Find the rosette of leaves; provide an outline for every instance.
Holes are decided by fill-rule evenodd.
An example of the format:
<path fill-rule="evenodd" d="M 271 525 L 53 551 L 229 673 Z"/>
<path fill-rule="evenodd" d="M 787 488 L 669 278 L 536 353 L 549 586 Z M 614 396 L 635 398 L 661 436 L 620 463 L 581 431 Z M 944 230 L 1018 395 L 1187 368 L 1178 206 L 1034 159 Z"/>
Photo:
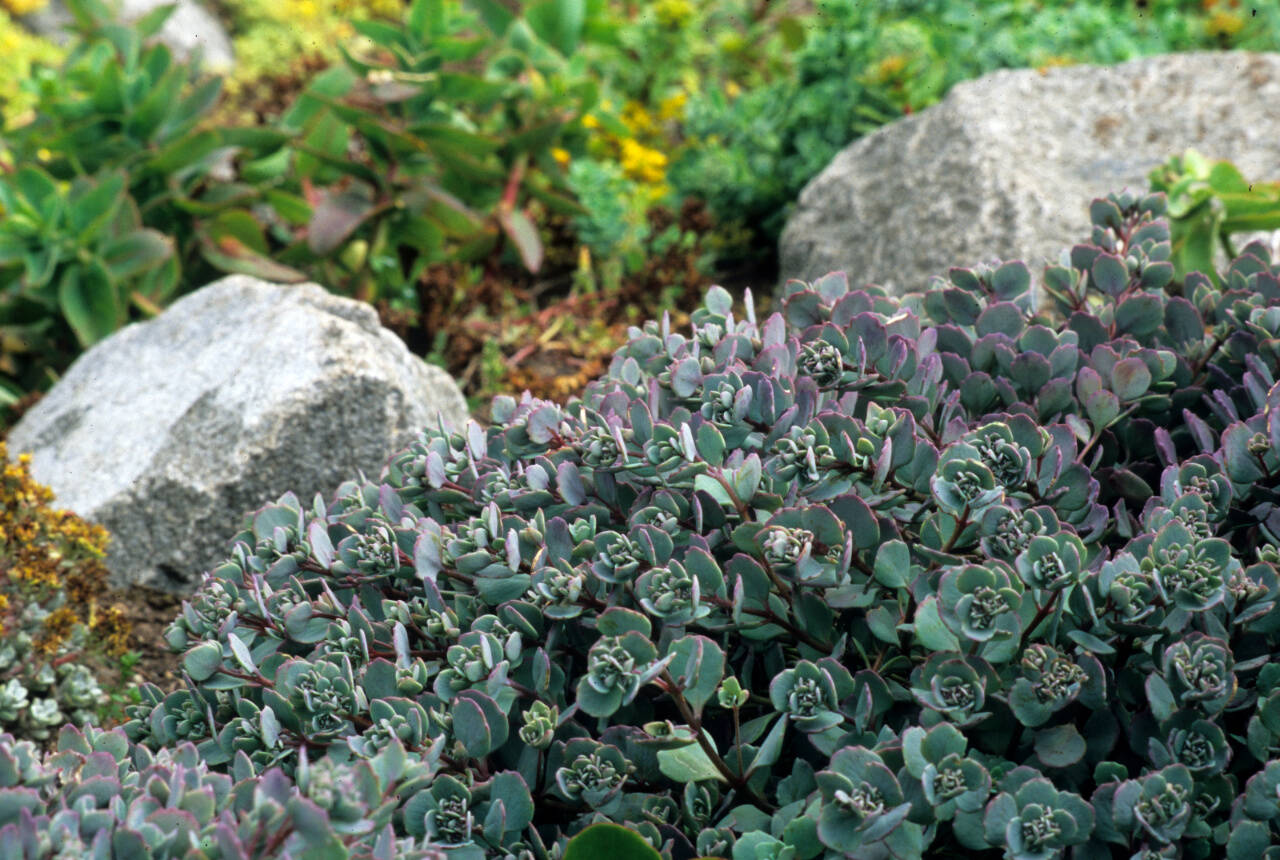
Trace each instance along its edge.
<path fill-rule="evenodd" d="M 971 565 L 946 570 L 939 580 L 937 604 L 937 613 L 953 634 L 971 642 L 984 644 L 994 639 L 1002 641 L 1011 639 L 1021 632 L 1020 609 L 1024 595 L 1015 585 L 1016 579 L 1008 569 L 997 562 L 987 566 Z M 917 628 L 923 622 L 918 613 Z M 922 612 L 929 603 L 922 602 Z"/>
<path fill-rule="evenodd" d="M 942 723 L 928 730 L 917 726 L 906 730 L 902 735 L 904 766 L 911 779 L 899 774 L 899 780 L 913 805 L 912 820 L 949 821 L 959 813 L 976 813 L 984 808 L 991 791 L 991 776 L 982 764 L 966 755 L 967 743 L 962 733 L 951 723 Z"/>
<path fill-rule="evenodd" d="M 599 717 L 610 717 L 621 705 L 631 703 L 643 685 L 653 678 L 661 668 L 657 663 L 657 648 L 639 631 L 632 630 L 621 636 L 604 636 L 592 646 L 587 655 L 588 668 L 577 689 L 577 704 L 586 713 Z"/>
<path fill-rule="evenodd" d="M 817 826 L 818 837 L 825 846 L 847 855 L 861 851 L 918 852 L 921 838 L 918 826 L 905 820 L 911 808 L 904 800 L 903 792 L 895 775 L 875 752 L 861 747 L 845 747 L 832 756 L 829 768 L 815 775 L 822 800 Z"/>
<path fill-rule="evenodd" d="M 1186 708 L 1197 708 L 1209 714 L 1217 713 L 1231 701 L 1237 690 L 1232 653 L 1224 641 L 1203 635 L 1197 631 L 1190 634 L 1183 640 L 1170 645 L 1164 654 L 1165 672 L 1163 678 L 1177 705 Z"/>
<path fill-rule="evenodd" d="M 1186 830 L 1193 817 L 1193 798 L 1195 784 L 1187 767 L 1176 763 L 1141 778 L 1103 786 L 1095 797 L 1095 807 L 1103 813 L 1100 831 L 1112 841 L 1124 841 L 1117 836 L 1126 832 L 1138 832 L 1141 838 L 1161 847 L 1176 842 Z"/>
<path fill-rule="evenodd" d="M 1094 811 L 1090 804 L 1076 794 L 1058 790 L 1049 780 L 1039 777 L 1030 768 L 1016 768 L 1001 781 L 1001 790 L 986 808 L 984 819 L 985 834 L 987 842 L 1003 847 L 1007 857 L 1017 860 L 1058 856 L 1068 847 L 1085 843 L 1093 830 Z"/>
<path fill-rule="evenodd" d="M 146 755 L 190 741 L 212 769 L 297 776 L 305 761 L 369 762 L 397 749 L 429 775 L 392 813 L 392 836 L 501 857 L 555 850 L 601 820 L 626 825 L 665 857 L 953 856 L 961 851 L 1032 858 L 1085 854 L 1219 856 L 1272 823 L 1243 811 L 1250 783 L 1278 753 L 1275 598 L 1280 387 L 1254 311 L 1280 306 L 1280 268 L 1255 247 L 1223 273 L 1224 290 L 1205 277 L 1170 286 L 1160 198 L 1111 197 L 1093 204 L 1094 233 L 1035 281 L 1015 262 L 952 271 L 926 294 L 896 298 L 836 276 L 790 286 L 780 313 L 758 320 L 753 305 L 713 289 L 684 332 L 662 320 L 636 327 L 604 376 L 570 404 L 500 397 L 491 426 L 428 429 L 374 480 L 362 478 L 306 505 L 288 494 L 249 516 L 224 564 L 214 569 L 168 632 L 191 682 L 177 696 L 146 688 L 127 733 Z M 1189 815 L 1125 817 L 1114 788 L 1159 805 L 1187 776 Z M 482 786 L 499 778 L 512 796 L 495 799 Z M 994 797 L 977 807 L 987 773 Z"/>

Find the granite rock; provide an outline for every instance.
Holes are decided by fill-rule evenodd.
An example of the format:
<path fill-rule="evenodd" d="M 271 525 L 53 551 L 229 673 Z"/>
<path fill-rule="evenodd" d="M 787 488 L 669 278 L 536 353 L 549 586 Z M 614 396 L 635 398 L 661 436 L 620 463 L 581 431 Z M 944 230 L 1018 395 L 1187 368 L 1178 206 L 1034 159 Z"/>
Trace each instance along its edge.
<path fill-rule="evenodd" d="M 8 437 L 10 457 L 31 450 L 33 477 L 56 492 L 56 504 L 107 527 L 113 535 L 106 562 L 115 584 L 140 583 L 175 591 L 192 590 L 202 572 L 225 559 L 228 540 L 238 531 L 246 513 L 292 490 L 308 505 L 318 492 L 328 499 L 340 484 L 361 472 L 375 480 L 388 459 L 430 425 L 462 426 L 468 417 L 465 401 L 451 377 L 411 354 L 367 304 L 332 295 L 315 284 L 283 286 L 232 275 L 180 299 L 154 319 L 128 326 L 84 352 L 47 395 L 29 410 Z"/>
<path fill-rule="evenodd" d="M 1192 147 L 1209 158 L 1233 160 L 1246 176 L 1275 179 L 1280 167 L 1280 54 L 1225 52 L 1155 56 L 1111 67 L 1079 66 L 1038 70 L 1005 70 L 955 86 L 941 103 L 883 127 L 848 146 L 804 189 L 779 241 L 781 283 L 790 278 L 811 280 L 835 269 L 847 272 L 854 283 L 878 283 L 897 293 L 923 288 L 931 275 L 993 259 L 1023 259 L 1035 269 L 1089 234 L 1088 201 L 1116 190 L 1147 191 L 1147 172 L 1170 157 Z"/>
<path fill-rule="evenodd" d="M 120 21 L 132 22 L 161 6 L 173 4 L 175 8 L 157 35 L 158 39 L 170 48 L 178 59 L 188 59 L 199 50 L 202 66 L 206 71 L 224 73 L 231 71 L 234 65 L 234 54 L 231 39 L 220 21 L 202 5 L 194 0 L 107 0 L 107 7 L 117 9 Z M 21 18 L 21 22 L 34 33 L 58 41 L 63 40 L 74 19 L 62 0 L 51 0 L 45 6 Z"/>

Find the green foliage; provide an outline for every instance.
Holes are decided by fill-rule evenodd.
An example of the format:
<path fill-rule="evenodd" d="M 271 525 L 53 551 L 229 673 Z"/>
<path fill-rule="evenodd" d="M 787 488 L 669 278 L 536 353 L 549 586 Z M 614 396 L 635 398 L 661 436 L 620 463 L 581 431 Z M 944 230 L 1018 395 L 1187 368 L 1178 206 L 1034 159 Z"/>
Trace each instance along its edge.
<path fill-rule="evenodd" d="M 1236 256 L 1233 234 L 1280 230 L 1280 182 L 1248 182 L 1235 166 L 1224 160 L 1211 162 L 1192 149 L 1180 156 L 1175 156 L 1149 174 L 1151 190 L 1165 193 L 1169 199 L 1169 218 L 1174 262 L 1179 280 L 1194 271 L 1205 272 L 1216 279 L 1215 260 L 1224 253 L 1228 260 Z"/>
<path fill-rule="evenodd" d="M 153 15 L 131 28 L 110 24 L 106 9 L 94 0 L 78 0 L 71 5 L 88 35 L 71 47 L 59 68 L 41 67 L 24 86 L 37 106 L 32 121 L 0 132 L 0 152 L 6 153 L 0 180 L 0 334 L 3 338 L 0 366 L 5 406 L 30 389 L 45 387 L 78 353 L 140 314 L 154 314 L 179 288 L 194 213 L 217 211 L 217 198 L 201 202 L 202 184 L 217 156 L 218 136 L 196 128 L 220 91 L 218 79 L 195 81 L 191 68 L 175 62 L 165 46 L 143 47 L 143 40 L 163 23 L 164 14 Z"/>
<path fill-rule="evenodd" d="M 564 853 L 565 860 L 592 860 L 592 858 L 607 857 L 617 860 L 659 860 L 660 855 L 638 835 L 627 829 L 611 823 L 598 823 L 587 828 L 568 842 Z"/>
<path fill-rule="evenodd" d="M 402 25 L 362 21 L 354 26 L 372 45 L 359 53 L 344 51 L 345 62 L 315 78 L 270 134 L 227 132 L 228 140 L 242 147 L 236 162 L 240 180 L 255 190 L 246 201 L 206 224 L 201 236 L 204 258 L 220 269 L 288 280 L 312 277 L 342 292 L 369 299 L 410 297 L 419 274 L 431 263 L 487 259 L 504 251 L 519 265 L 536 272 L 545 255 L 534 210 L 575 214 L 582 210 L 564 188 L 563 174 L 550 155 L 567 126 L 596 99 L 595 86 L 575 73 L 571 62 L 524 22 L 470 14 L 452 5 L 419 0 L 406 10 Z M 487 39 L 473 35 L 483 23 L 497 28 Z M 566 33 L 541 33 L 571 47 Z"/>
<path fill-rule="evenodd" d="M 0 51 L 7 60 L 0 68 L 0 128 L 18 123 L 25 120 L 31 107 L 31 98 L 23 89 L 23 82 L 29 78 L 35 64 L 56 64 L 63 52 L 59 47 L 46 40 L 28 33 L 14 18 L 14 10 L 0 2 Z"/>
<path fill-rule="evenodd" d="M 311 279 L 360 298 L 415 302 L 418 276 L 433 263 L 507 258 L 534 271 L 545 257 L 540 226 L 550 212 L 582 214 L 549 150 L 596 96 L 595 85 L 537 34 L 555 35 L 517 20 L 501 35 L 475 36 L 481 19 L 458 8 L 422 0 L 405 10 L 403 23 L 367 22 L 356 26 L 368 41 L 363 52 L 318 76 L 275 128 L 217 128 L 208 121 L 222 85 L 217 78 L 200 78 L 162 46 L 143 43 L 165 20 L 162 11 L 129 28 L 115 25 L 97 0 L 75 0 L 81 35 L 59 68 L 40 68 L 25 86 L 37 101 L 34 119 L 0 136 L 0 209 L 6 216 L 0 223 L 0 342 L 5 404 L 46 385 L 82 350 L 140 314 L 156 314 L 179 290 L 204 283 L 218 272 L 241 272 L 284 283 Z"/>

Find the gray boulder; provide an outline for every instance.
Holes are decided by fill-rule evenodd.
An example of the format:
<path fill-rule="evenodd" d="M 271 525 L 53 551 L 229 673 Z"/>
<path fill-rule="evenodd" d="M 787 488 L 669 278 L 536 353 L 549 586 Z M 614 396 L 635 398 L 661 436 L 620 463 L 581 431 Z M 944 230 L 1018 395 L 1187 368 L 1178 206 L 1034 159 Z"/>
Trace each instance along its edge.
<path fill-rule="evenodd" d="M 955 86 L 941 103 L 884 127 L 846 147 L 805 189 L 780 238 L 780 278 L 812 279 L 834 270 L 845 270 L 855 284 L 878 283 L 898 293 L 924 288 L 929 276 L 994 258 L 1026 260 L 1034 269 L 1088 236 L 1088 201 L 1118 190 L 1147 191 L 1146 173 L 1172 155 L 1193 147 L 1209 158 L 1233 160 L 1247 177 L 1275 179 L 1280 167 L 1280 55 L 1234 52 L 1182 54 L 1147 58 L 1112 67 L 1083 66 L 1037 70 L 1002 71 Z"/>
<path fill-rule="evenodd" d="M 208 71 L 221 73 L 230 72 L 234 64 L 234 54 L 231 40 L 220 21 L 202 5 L 194 0 L 106 0 L 107 6 L 117 10 L 120 21 L 133 22 L 160 6 L 175 5 L 174 9 L 156 37 L 171 49 L 179 59 L 186 59 L 199 51 L 203 68 Z M 33 32 L 56 41 L 62 41 L 74 20 L 62 0 L 51 0 L 47 5 L 21 19 L 22 23 Z"/>
<path fill-rule="evenodd" d="M 318 492 L 326 498 L 360 470 L 375 481 L 388 458 L 442 418 L 446 425 L 460 429 L 468 417 L 465 401 L 450 376 L 411 354 L 401 340 L 383 327 L 369 305 L 330 294 L 315 284 L 283 286 L 232 275 L 180 299 L 155 319 L 127 326 L 84 353 L 45 397 L 26 413 L 7 439 L 11 458 L 31 450 L 33 478 L 55 491 L 55 504 L 108 527 L 112 538 L 106 561 L 115 584 L 139 583 L 175 591 L 192 590 L 202 572 L 226 558 L 228 540 L 238 531 L 245 514 L 291 490 L 307 505 Z"/>

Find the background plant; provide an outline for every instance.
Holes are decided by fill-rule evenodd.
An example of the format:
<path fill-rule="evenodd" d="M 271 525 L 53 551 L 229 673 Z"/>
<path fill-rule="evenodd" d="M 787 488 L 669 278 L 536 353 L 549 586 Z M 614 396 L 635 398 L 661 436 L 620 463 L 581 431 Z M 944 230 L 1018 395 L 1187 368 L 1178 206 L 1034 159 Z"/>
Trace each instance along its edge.
<path fill-rule="evenodd" d="M 1168 194 L 1173 259 L 1179 279 L 1194 271 L 1204 271 L 1217 278 L 1214 263 L 1221 258 L 1232 259 L 1236 256 L 1236 234 L 1280 230 L 1280 182 L 1248 182 L 1234 165 L 1224 160 L 1210 161 L 1192 149 L 1180 156 L 1175 156 L 1149 174 L 1151 189 Z"/>
<path fill-rule="evenodd" d="M 33 65 L 39 63 L 55 64 L 62 55 L 62 50 L 48 41 L 28 33 L 14 19 L 15 7 L 7 4 L 0 4 L 0 47 L 7 61 L 0 70 L 0 126 L 17 123 L 23 120 L 31 106 L 31 100 L 22 90 L 22 83 L 29 77 Z"/>
<path fill-rule="evenodd" d="M 169 11 L 164 9 L 128 28 L 108 23 L 106 8 L 94 0 L 75 0 L 68 6 L 78 17 L 87 36 L 73 44 L 59 67 L 39 67 L 23 85 L 36 107 L 30 120 L 0 132 L 0 389 L 3 405 L 10 405 L 28 391 L 45 389 L 78 353 L 131 320 L 155 314 L 191 280 L 208 276 L 190 262 L 195 249 L 194 214 L 217 211 L 227 199 L 226 189 L 204 201 L 197 200 L 218 157 L 219 136 L 196 128 L 219 94 L 219 79 L 196 79 L 192 67 L 175 61 L 163 45 L 142 46 L 145 39 L 159 29 Z"/>

